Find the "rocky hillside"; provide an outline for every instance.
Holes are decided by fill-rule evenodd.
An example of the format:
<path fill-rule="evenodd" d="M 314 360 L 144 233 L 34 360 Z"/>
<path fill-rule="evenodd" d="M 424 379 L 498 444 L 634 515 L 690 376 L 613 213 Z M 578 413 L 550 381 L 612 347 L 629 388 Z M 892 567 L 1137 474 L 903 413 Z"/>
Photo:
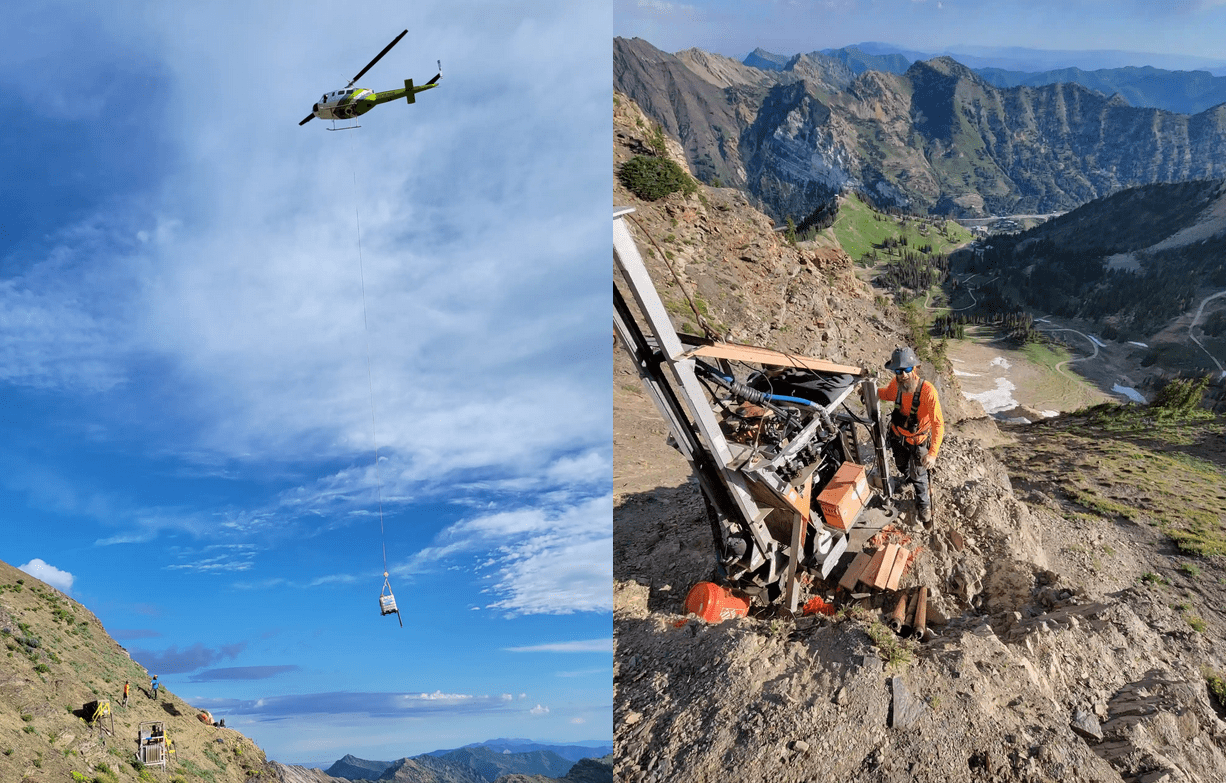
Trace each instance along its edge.
<path fill-rule="evenodd" d="M 835 59 L 818 55 L 801 55 L 774 69 L 746 67 L 717 76 L 691 49 L 681 58 L 659 51 L 644 40 L 614 39 L 614 87 L 638 103 L 650 118 L 682 142 L 689 168 L 702 180 L 742 188 L 762 201 L 779 221 L 789 215 L 798 222 L 842 189 L 862 190 L 884 205 L 965 216 L 1059 212 L 1130 185 L 1221 177 L 1226 170 L 1226 104 L 1192 115 L 1129 106 L 1127 101 L 1071 83 L 999 88 L 948 57 L 913 63 L 904 75 L 870 71 L 851 78 L 851 69 Z"/>
<path fill-rule="evenodd" d="M 201 780 L 242 783 L 269 771 L 263 752 L 249 739 L 234 730 L 204 724 L 198 718 L 199 711 L 164 689 L 156 701 L 148 691 L 150 674 L 109 637 L 95 616 L 82 606 L 50 586 L 6 564 L 0 562 L 0 634 L 7 649 L 0 661 L 0 780 L 8 782 L 86 780 L 104 783 L 155 779 L 136 762 L 139 723 L 161 720 L 174 748 L 165 781 Z M 113 714 L 91 725 L 83 705 L 100 700 L 110 701 Z M 120 706 L 125 679 L 133 686 L 128 707 Z"/>
<path fill-rule="evenodd" d="M 1171 419 L 1158 410 L 1105 408 L 1005 432 L 963 403 L 953 381 L 940 381 L 951 424 L 934 477 L 935 528 L 902 531 L 920 552 L 902 587 L 928 586 L 936 638 L 922 644 L 897 638 L 880 622 L 888 595 L 841 601 L 837 615 L 791 618 L 763 613 L 711 626 L 683 613 L 682 602 L 692 584 L 712 577 L 714 559 L 705 507 L 684 459 L 666 444 L 667 428 L 641 390 L 633 369 L 617 349 L 614 362 L 615 775 L 623 781 L 1008 781 L 1217 781 L 1226 779 L 1226 651 L 1226 573 L 1222 560 L 1226 464 L 1221 418 Z M 876 368 L 907 335 L 898 313 L 852 273 L 850 262 L 830 238 L 793 248 L 735 190 L 706 188 L 646 204 L 616 185 L 613 204 L 635 207 L 633 230 L 657 287 L 679 328 L 697 328 L 683 289 L 712 328 L 731 339 Z M 615 163 L 647 144 L 645 125 L 631 99 L 615 98 Z"/>

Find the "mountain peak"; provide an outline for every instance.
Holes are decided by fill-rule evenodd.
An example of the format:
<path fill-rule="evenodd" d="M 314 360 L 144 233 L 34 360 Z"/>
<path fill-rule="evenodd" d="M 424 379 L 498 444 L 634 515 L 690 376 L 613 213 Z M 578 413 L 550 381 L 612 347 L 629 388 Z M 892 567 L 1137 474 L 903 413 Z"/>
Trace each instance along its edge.
<path fill-rule="evenodd" d="M 929 60 L 915 61 L 907 71 L 908 77 L 913 77 L 918 74 L 927 71 L 935 72 L 943 76 L 959 79 L 965 79 L 979 81 L 980 77 L 964 65 L 948 55 L 933 58 Z"/>

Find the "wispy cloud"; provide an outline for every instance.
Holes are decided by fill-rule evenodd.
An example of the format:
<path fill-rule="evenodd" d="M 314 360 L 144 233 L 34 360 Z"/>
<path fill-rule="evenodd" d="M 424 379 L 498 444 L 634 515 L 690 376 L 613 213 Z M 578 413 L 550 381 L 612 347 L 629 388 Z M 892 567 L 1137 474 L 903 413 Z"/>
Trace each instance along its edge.
<path fill-rule="evenodd" d="M 531 614 L 560 614 L 611 610 L 612 562 L 612 497 L 608 495 L 558 509 L 529 508 L 478 516 L 452 525 L 437 536 L 433 545 L 417 553 L 408 563 L 393 570 L 404 575 L 433 570 L 454 557 L 479 553 L 487 555 L 481 566 L 492 584 L 484 590 L 495 598 L 486 606 L 512 615 Z"/>
<path fill-rule="evenodd" d="M 601 639 L 551 643 L 529 646 L 502 648 L 509 652 L 549 652 L 572 653 L 613 653 L 613 642 L 612 638 Z"/>
<path fill-rule="evenodd" d="M 276 666 L 259 666 L 235 667 L 208 669 L 192 675 L 189 679 L 190 682 L 205 682 L 239 680 L 259 680 L 272 678 L 280 674 L 300 670 L 298 665 L 278 665 Z"/>
<path fill-rule="evenodd" d="M 140 649 L 134 649 L 130 651 L 133 659 L 137 660 L 152 673 L 165 674 L 174 674 L 190 672 L 226 659 L 233 659 L 246 647 L 246 643 L 227 644 L 215 650 L 198 643 L 190 647 L 181 649 L 175 645 L 159 651 Z"/>
<path fill-rule="evenodd" d="M 252 700 L 218 699 L 196 699 L 200 706 L 233 714 L 251 716 L 261 720 L 277 720 L 305 715 L 360 715 L 385 718 L 466 715 L 524 709 L 498 696 L 492 696 L 436 692 L 430 693 L 366 693 L 338 692 L 275 696 Z"/>

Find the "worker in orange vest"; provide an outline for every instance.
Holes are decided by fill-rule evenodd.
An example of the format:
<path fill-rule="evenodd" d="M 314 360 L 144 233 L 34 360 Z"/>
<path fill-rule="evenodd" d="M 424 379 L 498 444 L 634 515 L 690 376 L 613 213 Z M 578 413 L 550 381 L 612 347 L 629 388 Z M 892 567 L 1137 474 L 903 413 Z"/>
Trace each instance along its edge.
<path fill-rule="evenodd" d="M 899 473 L 915 486 L 916 504 L 919 519 L 928 530 L 932 525 L 932 509 L 929 472 L 935 464 L 944 435 L 944 420 L 936 389 L 933 384 L 920 378 L 918 357 L 910 347 L 896 348 L 885 367 L 895 374 L 888 385 L 878 391 L 880 400 L 894 400 L 895 406 L 891 419 L 889 441 Z"/>
<path fill-rule="evenodd" d="M 130 682 L 125 680 L 123 691 L 123 695 L 122 706 L 126 707 L 128 706 L 128 702 L 130 687 Z"/>

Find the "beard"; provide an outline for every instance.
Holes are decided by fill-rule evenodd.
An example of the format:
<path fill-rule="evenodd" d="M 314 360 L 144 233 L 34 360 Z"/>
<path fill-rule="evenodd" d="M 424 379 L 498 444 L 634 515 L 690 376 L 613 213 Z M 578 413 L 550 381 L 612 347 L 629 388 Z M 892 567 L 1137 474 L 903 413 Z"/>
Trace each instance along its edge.
<path fill-rule="evenodd" d="M 920 383 L 920 379 L 917 374 L 913 373 L 906 378 L 902 385 L 905 392 L 912 393 L 917 389 Z"/>

